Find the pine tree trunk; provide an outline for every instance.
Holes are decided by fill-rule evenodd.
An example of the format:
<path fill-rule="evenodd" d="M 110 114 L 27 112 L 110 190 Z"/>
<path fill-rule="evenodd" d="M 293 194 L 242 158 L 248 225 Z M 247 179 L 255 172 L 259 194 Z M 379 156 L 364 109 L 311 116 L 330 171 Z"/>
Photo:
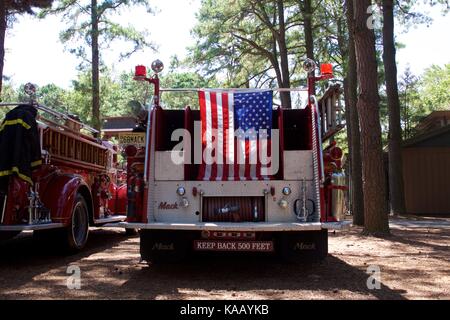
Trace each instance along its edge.
<path fill-rule="evenodd" d="M 357 0 L 355 3 L 355 46 L 357 65 L 357 75 L 359 86 L 359 92 L 357 106 L 361 127 L 362 167 L 364 202 L 364 217 L 365 227 L 364 229 L 366 233 L 375 234 L 389 233 L 388 217 L 385 202 L 385 183 L 382 152 L 381 131 L 379 112 L 380 110 L 377 77 L 378 76 L 375 43 L 375 35 L 373 30 L 367 27 L 367 22 L 370 17 L 366 10 L 371 4 L 371 0 Z"/>
<path fill-rule="evenodd" d="M 290 80 L 289 67 L 288 52 L 286 42 L 285 26 L 284 7 L 283 0 L 277 0 L 278 13 L 279 19 L 279 36 L 277 40 L 279 48 L 280 61 L 280 65 L 282 80 L 282 84 L 279 86 L 285 88 L 290 88 Z M 291 109 L 291 97 L 290 92 L 281 92 L 280 95 L 283 107 Z"/>
<path fill-rule="evenodd" d="M 300 7 L 302 10 L 303 15 L 304 31 L 305 42 L 306 54 L 307 58 L 314 60 L 315 60 L 314 53 L 313 31 L 312 22 L 312 13 L 311 0 L 305 0 L 300 2 Z M 311 72 L 312 76 L 314 76 L 314 72 L 315 71 Z M 314 93 L 315 93 L 315 88 L 312 88 Z M 303 6 L 302 4 L 301 2 L 303 2 Z"/>
<path fill-rule="evenodd" d="M 314 61 L 314 47 L 313 38 L 312 17 L 312 13 L 311 0 L 304 0 L 303 9 L 304 30 L 305 42 L 306 54 L 307 58 L 313 59 Z"/>
<path fill-rule="evenodd" d="M 357 69 L 354 36 L 354 9 L 353 0 L 346 0 L 346 9 L 347 23 L 349 30 L 347 76 L 347 83 L 346 90 L 348 97 L 346 104 L 348 111 L 348 124 L 350 152 L 351 190 L 350 199 L 351 197 L 351 208 L 354 224 L 360 226 L 364 226 L 364 208 L 362 180 L 361 144 L 360 141 L 360 130 L 357 106 Z"/>
<path fill-rule="evenodd" d="M 92 122 L 94 129 L 101 130 L 100 115 L 100 95 L 99 72 L 99 52 L 98 37 L 99 33 L 98 26 L 98 13 L 97 0 L 91 0 L 91 24 L 92 29 L 91 33 L 92 63 L 92 116 L 93 114 Z"/>
<path fill-rule="evenodd" d="M 5 54 L 5 39 L 7 24 L 7 13 L 4 1 L 1 1 L 0 4 L 0 96 L 1 98 L 3 79 L 4 58 Z"/>
<path fill-rule="evenodd" d="M 385 71 L 386 85 L 389 119 L 389 187 L 391 210 L 394 214 L 401 214 L 405 213 L 405 208 L 404 187 L 402 165 L 401 144 L 402 138 L 401 134 L 400 113 L 400 104 L 398 92 L 396 58 L 396 51 L 394 37 L 394 29 L 393 0 L 383 0 L 383 16 L 384 20 L 383 27 L 383 59 Z"/>

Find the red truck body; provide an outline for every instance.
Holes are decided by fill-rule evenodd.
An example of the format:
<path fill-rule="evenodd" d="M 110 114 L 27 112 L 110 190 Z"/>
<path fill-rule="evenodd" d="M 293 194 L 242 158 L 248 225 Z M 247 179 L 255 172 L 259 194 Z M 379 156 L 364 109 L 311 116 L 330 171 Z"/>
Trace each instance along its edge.
<path fill-rule="evenodd" d="M 31 102 L 41 115 L 37 118 L 37 125 L 43 162 L 32 171 L 31 183 L 20 174 L 9 174 L 2 177 L 2 188 L 0 195 L 0 211 L 1 215 L 0 234 L 4 238 L 14 235 L 24 230 L 32 230 L 38 235 L 56 238 L 70 250 L 81 250 L 87 241 L 89 226 L 99 226 L 106 223 L 124 221 L 126 212 L 126 184 L 117 185 L 116 148 L 111 144 L 80 131 L 83 126 L 93 132 L 96 131 L 63 114 Z M 54 118 L 42 116 L 49 111 Z"/>

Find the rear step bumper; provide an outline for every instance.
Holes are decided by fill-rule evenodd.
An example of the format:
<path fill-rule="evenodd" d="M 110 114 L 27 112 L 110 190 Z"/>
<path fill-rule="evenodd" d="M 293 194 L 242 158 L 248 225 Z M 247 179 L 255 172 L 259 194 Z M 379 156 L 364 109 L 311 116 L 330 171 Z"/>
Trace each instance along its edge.
<path fill-rule="evenodd" d="M 64 227 L 64 223 L 44 223 L 42 224 L 33 224 L 13 225 L 0 225 L 0 231 L 18 231 L 37 230 L 43 230 L 60 228 Z"/>
<path fill-rule="evenodd" d="M 105 225 L 108 227 L 115 227 L 141 229 L 166 230 L 200 230 L 223 231 L 244 231 L 267 232 L 298 231 L 316 231 L 324 229 L 331 230 L 344 230 L 349 229 L 351 225 L 351 221 L 344 221 L 340 222 L 332 222 L 322 223 L 318 222 L 296 223 L 288 223 L 252 222 L 233 223 L 221 222 L 211 223 L 213 222 L 193 223 L 161 223 L 157 222 L 153 223 L 137 223 L 123 222 Z"/>
<path fill-rule="evenodd" d="M 94 221 L 94 225 L 99 226 L 101 226 L 108 223 L 108 224 L 111 223 L 121 222 L 125 220 L 126 220 L 126 215 L 111 215 L 106 218 L 96 219 Z"/>

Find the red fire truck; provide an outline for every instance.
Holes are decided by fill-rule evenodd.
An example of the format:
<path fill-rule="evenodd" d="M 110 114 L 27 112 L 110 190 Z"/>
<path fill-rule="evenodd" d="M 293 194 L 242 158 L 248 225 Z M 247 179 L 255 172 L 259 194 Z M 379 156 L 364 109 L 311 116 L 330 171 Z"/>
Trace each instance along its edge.
<path fill-rule="evenodd" d="M 270 120 L 270 124 L 262 122 L 271 129 L 270 143 L 280 147 L 267 152 L 279 159 L 278 170 L 264 175 L 246 169 L 247 162 L 239 168 L 232 162 L 233 170 L 243 170 L 242 175 L 216 174 L 225 172 L 224 165 L 215 167 L 207 162 L 204 157 L 209 145 L 223 147 L 229 134 L 223 131 L 225 121 L 229 126 L 228 131 L 233 124 L 230 117 L 238 117 L 258 104 L 244 97 L 246 93 L 257 93 L 262 90 L 234 89 L 161 89 L 158 74 L 163 68 L 162 62 L 157 60 L 151 64 L 155 74 L 148 78 L 144 66 L 136 66 L 135 79 L 148 82 L 154 87 L 153 101 L 149 106 L 145 132 L 139 133 L 145 140 L 144 147 L 137 147 L 131 143 L 125 148 L 128 170 L 127 193 L 127 221 L 120 223 L 122 227 L 140 229 L 140 251 L 142 259 L 152 263 L 179 261 L 191 251 L 213 251 L 278 252 L 288 260 L 321 259 L 328 254 L 328 230 L 342 228 L 350 224 L 344 220 L 345 176 L 342 169 L 342 151 L 333 140 L 334 135 L 343 127 L 340 123 L 340 86 L 332 85 L 320 99 L 315 98 L 313 89 L 316 82 L 333 78 L 331 65 L 323 64 L 317 76 L 315 63 L 311 60 L 305 61 L 304 68 L 308 73 L 308 84 L 306 88 L 274 89 L 281 92 L 303 91 L 308 96 L 305 108 L 291 109 L 271 106 L 271 96 L 263 103 L 269 103 L 269 109 L 260 110 Z M 161 106 L 162 94 L 167 91 L 183 93 L 189 91 L 199 92 L 200 108 L 168 109 Z M 241 140 L 236 135 L 228 141 L 228 154 Z M 219 128 L 215 134 L 208 133 L 208 127 Z M 245 105 L 243 109 L 238 108 L 239 103 Z M 255 95 L 255 99 L 265 99 Z"/>
<path fill-rule="evenodd" d="M 20 109 L 35 110 L 36 119 L 30 119 L 28 111 L 18 111 L 1 123 L 0 134 L 9 135 L 1 137 L 1 163 L 7 167 L 0 169 L 0 237 L 4 239 L 15 235 L 25 230 L 33 230 L 36 237 L 52 240 L 53 245 L 62 245 L 71 252 L 84 248 L 88 238 L 89 226 L 100 226 L 107 223 L 123 221 L 126 217 L 126 184 L 116 185 L 116 168 L 117 150 L 112 144 L 94 137 L 98 131 L 82 123 L 74 117 L 39 104 L 35 100 L 35 87 L 28 83 L 25 88 L 31 99 L 26 103 L 2 103 L 1 107 L 17 107 L 11 111 Z M 39 159 L 35 159 L 30 165 L 27 154 L 31 150 L 37 150 Z M 27 168 L 31 167 L 29 175 L 25 172 Z M 11 154 L 19 155 L 12 159 Z"/>

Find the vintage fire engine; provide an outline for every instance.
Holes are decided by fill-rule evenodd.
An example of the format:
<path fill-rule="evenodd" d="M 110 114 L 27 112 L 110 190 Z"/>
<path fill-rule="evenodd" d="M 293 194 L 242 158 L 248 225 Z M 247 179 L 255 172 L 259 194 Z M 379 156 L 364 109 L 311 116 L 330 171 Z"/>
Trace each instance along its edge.
<path fill-rule="evenodd" d="M 109 223 L 123 221 L 126 217 L 126 184 L 116 185 L 116 165 L 117 154 L 115 146 L 108 142 L 94 137 L 98 131 L 82 123 L 74 117 L 39 104 L 35 101 L 35 87 L 28 83 L 25 88 L 31 99 L 26 103 L 2 103 L 1 106 L 12 107 L 23 106 L 36 109 L 39 113 L 35 120 L 37 140 L 33 142 L 24 135 L 16 135 L 14 130 L 31 131 L 30 124 L 20 118 L 2 121 L 1 131 L 11 130 L 12 140 L 2 144 L 4 148 L 17 150 L 23 146 L 38 148 L 40 159 L 35 161 L 30 175 L 24 174 L 20 166 L 13 163 L 7 168 L 0 172 L 0 237 L 5 238 L 13 236 L 25 230 L 33 230 L 36 237 L 51 240 L 52 245 L 62 245 L 71 252 L 84 248 L 88 238 L 89 226 L 99 226 Z M 4 160 L 8 155 L 4 152 L 0 156 Z"/>
<path fill-rule="evenodd" d="M 321 65 L 319 76 L 315 75 L 316 65 L 312 60 L 305 61 L 304 68 L 309 74 L 307 88 L 274 89 L 280 91 L 305 91 L 308 95 L 306 107 L 297 109 L 271 108 L 271 129 L 278 129 L 278 137 L 272 136 L 272 144 L 278 143 L 279 170 L 267 177 L 205 179 L 200 173 L 204 165 L 200 150 L 200 164 L 194 160 L 198 151 L 195 146 L 197 141 L 185 142 L 204 126 L 203 108 L 163 109 L 160 102 L 162 93 L 168 91 L 174 92 L 199 91 L 198 89 L 161 89 L 158 74 L 163 68 L 162 62 L 157 60 L 152 63 L 153 76 L 148 77 L 144 66 L 136 66 L 135 80 L 145 81 L 154 86 L 153 100 L 148 107 L 146 131 L 140 134 L 145 137 L 145 147 L 137 147 L 130 143 L 126 148 L 128 170 L 127 193 L 127 221 L 119 224 L 124 227 L 140 229 L 140 251 L 142 259 L 152 263 L 179 261 L 191 251 L 220 251 L 277 252 L 289 260 L 322 259 L 328 254 L 328 230 L 344 228 L 350 224 L 344 219 L 345 176 L 342 170 L 342 151 L 333 140 L 333 136 L 343 127 L 339 122 L 341 110 L 339 97 L 340 89 L 337 85 L 330 87 L 321 99 L 316 99 L 312 89 L 317 81 L 333 78 L 331 64 Z M 223 94 L 247 92 L 242 89 L 218 90 L 222 104 L 226 98 Z M 208 139 L 201 130 L 200 146 Z M 181 149 L 175 148 L 181 139 L 184 143 Z M 324 149 L 325 140 L 330 141 Z"/>

